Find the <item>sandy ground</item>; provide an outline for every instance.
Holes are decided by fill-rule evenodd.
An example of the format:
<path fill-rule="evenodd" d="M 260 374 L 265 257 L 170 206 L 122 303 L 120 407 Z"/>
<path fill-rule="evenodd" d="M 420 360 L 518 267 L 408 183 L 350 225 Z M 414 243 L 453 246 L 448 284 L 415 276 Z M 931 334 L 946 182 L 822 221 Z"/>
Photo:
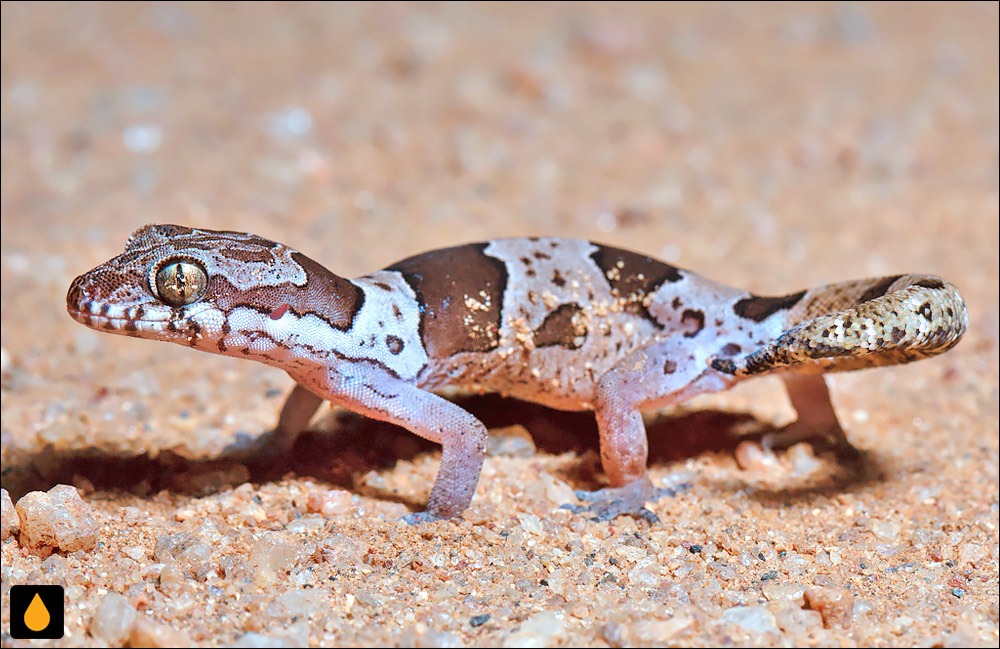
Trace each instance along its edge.
<path fill-rule="evenodd" d="M 2 483 L 15 503 L 28 492 L 73 484 L 83 500 L 66 506 L 83 548 L 46 554 L 15 534 L 2 544 L 2 644 L 26 646 L 9 636 L 11 584 L 42 583 L 67 586 L 66 637 L 38 645 L 149 643 L 450 646 L 797 645 L 998 645 L 998 12 L 996 3 L 892 5 L 333 5 L 5 4 L 2 9 Z M 961 288 L 970 309 L 969 333 L 952 353 L 912 365 L 834 376 L 831 381 L 836 408 L 863 460 L 850 468 L 804 446 L 742 469 L 733 456 L 739 434 L 778 427 L 793 416 L 779 382 L 767 378 L 650 417 L 651 474 L 656 484 L 691 484 L 676 497 L 652 503 L 659 525 L 627 518 L 598 524 L 559 508 L 575 489 L 601 486 L 593 419 L 487 396 L 462 399 L 496 433 L 475 500 L 463 519 L 411 527 L 396 519 L 424 503 L 440 460 L 438 450 L 395 428 L 328 410 L 283 463 L 257 471 L 225 459 L 225 449 L 269 430 L 291 381 L 281 371 L 180 348 L 92 332 L 67 317 L 63 300 L 71 278 L 120 252 L 129 233 L 148 222 L 251 231 L 295 246 L 345 276 L 362 274 L 424 249 L 500 236 L 554 234 L 595 239 L 652 254 L 720 281 L 765 293 L 783 293 L 834 280 L 913 271 L 941 274 Z"/>

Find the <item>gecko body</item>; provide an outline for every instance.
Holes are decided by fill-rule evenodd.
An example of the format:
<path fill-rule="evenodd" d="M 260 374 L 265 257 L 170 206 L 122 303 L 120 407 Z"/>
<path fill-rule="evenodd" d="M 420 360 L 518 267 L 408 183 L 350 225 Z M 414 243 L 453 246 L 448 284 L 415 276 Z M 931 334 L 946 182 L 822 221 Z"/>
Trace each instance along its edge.
<path fill-rule="evenodd" d="M 647 441 L 640 413 L 704 393 L 722 390 L 757 374 L 779 373 L 800 416 L 793 436 L 824 432 L 841 436 L 822 373 L 912 361 L 945 351 L 956 344 L 968 326 L 964 302 L 952 284 L 931 275 L 903 275 L 838 283 L 778 297 L 757 296 L 640 254 L 581 240 L 554 238 L 503 239 L 430 251 L 356 279 L 341 278 L 293 248 L 250 234 L 151 224 L 132 234 L 123 253 L 75 279 L 67 294 L 67 311 L 82 324 L 108 332 L 178 343 L 208 352 L 256 360 L 285 370 L 296 382 L 269 441 L 272 449 L 288 448 L 323 400 L 402 427 L 442 445 L 442 463 L 425 512 L 409 515 L 410 522 L 457 516 L 467 507 L 476 488 L 486 446 L 487 430 L 473 415 L 432 391 L 447 386 L 499 392 L 564 410 L 595 410 L 599 427 L 602 464 L 611 486 L 581 496 L 590 503 L 584 508 L 603 520 L 625 512 L 650 515 L 642 504 L 656 494 L 646 477 Z"/>

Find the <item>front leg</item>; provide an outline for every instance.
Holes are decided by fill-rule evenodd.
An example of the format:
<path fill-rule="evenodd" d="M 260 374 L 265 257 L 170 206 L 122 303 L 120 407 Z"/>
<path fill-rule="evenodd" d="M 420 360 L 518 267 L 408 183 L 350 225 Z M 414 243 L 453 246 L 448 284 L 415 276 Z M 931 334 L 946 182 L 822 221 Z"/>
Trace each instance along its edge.
<path fill-rule="evenodd" d="M 325 374 L 303 382 L 313 391 L 334 403 L 375 419 L 399 425 L 419 436 L 442 445 L 441 467 L 431 491 L 427 509 L 423 512 L 408 515 L 405 519 L 411 523 L 455 517 L 468 507 L 476 488 L 486 449 L 487 429 L 478 419 L 457 405 L 437 395 L 420 389 L 394 376 L 378 365 L 361 361 L 344 361 L 329 369 Z"/>
<path fill-rule="evenodd" d="M 287 398 L 282 408 L 277 425 L 274 429 L 256 438 L 248 445 L 235 446 L 226 453 L 252 465 L 268 465 L 285 456 L 290 452 L 299 434 L 304 431 L 323 399 L 302 385 L 297 383 Z"/>

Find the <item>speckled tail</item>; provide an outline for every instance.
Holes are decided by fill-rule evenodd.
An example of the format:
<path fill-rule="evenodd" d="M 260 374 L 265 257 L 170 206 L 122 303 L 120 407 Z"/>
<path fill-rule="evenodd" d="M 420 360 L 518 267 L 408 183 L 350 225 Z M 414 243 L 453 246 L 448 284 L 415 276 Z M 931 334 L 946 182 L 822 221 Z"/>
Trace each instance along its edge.
<path fill-rule="evenodd" d="M 957 344 L 967 328 L 967 313 L 964 301 L 953 285 L 940 278 L 927 275 L 905 275 L 828 285 L 808 291 L 788 314 L 789 329 L 767 344 L 746 356 L 734 359 L 713 359 L 710 364 L 718 371 L 739 376 L 747 376 L 787 368 L 805 372 L 842 371 L 909 362 L 944 352 Z"/>

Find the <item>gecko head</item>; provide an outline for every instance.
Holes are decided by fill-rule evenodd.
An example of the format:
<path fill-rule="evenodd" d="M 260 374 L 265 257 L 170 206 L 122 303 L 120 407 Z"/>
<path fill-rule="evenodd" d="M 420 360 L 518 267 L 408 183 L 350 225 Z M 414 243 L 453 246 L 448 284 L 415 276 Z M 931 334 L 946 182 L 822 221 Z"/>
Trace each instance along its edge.
<path fill-rule="evenodd" d="M 123 253 L 76 278 L 67 292 L 67 310 L 72 317 L 90 327 L 114 333 L 195 345 L 220 338 L 226 323 L 226 313 L 236 304 L 249 301 L 247 293 L 306 282 L 305 270 L 292 257 L 296 252 L 282 245 L 250 234 L 195 229 L 176 225 L 147 225 L 130 236 Z"/>

